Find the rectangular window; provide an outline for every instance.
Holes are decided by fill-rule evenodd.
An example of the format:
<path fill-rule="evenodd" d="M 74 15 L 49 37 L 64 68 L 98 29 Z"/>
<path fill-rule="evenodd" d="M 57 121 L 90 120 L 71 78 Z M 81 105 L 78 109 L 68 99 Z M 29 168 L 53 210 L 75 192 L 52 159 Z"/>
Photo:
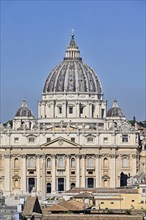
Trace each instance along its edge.
<path fill-rule="evenodd" d="M 111 202 L 111 204 L 114 204 L 114 202 Z"/>
<path fill-rule="evenodd" d="M 83 114 L 83 108 L 84 108 L 81 104 L 80 109 L 80 114 Z"/>
<path fill-rule="evenodd" d="M 51 174 L 51 171 L 47 171 L 47 174 Z"/>
<path fill-rule="evenodd" d="M 47 142 L 48 144 L 51 140 L 51 138 L 47 138 Z"/>
<path fill-rule="evenodd" d="M 59 113 L 60 114 L 62 114 L 62 107 L 60 106 L 58 107 Z"/>
<path fill-rule="evenodd" d="M 71 175 L 75 175 L 75 171 L 71 171 Z"/>
<path fill-rule="evenodd" d="M 104 143 L 107 143 L 108 142 L 108 138 L 106 137 L 104 137 L 103 140 Z"/>
<path fill-rule="evenodd" d="M 131 200 L 131 202 L 134 202 L 134 200 Z"/>
<path fill-rule="evenodd" d="M 34 137 L 31 137 L 27 140 L 30 142 L 34 142 L 35 138 L 34 140 Z"/>
<path fill-rule="evenodd" d="M 101 202 L 101 204 L 104 204 L 104 202 Z"/>
<path fill-rule="evenodd" d="M 69 114 L 72 114 L 73 112 L 73 107 L 69 107 Z"/>
<path fill-rule="evenodd" d="M 75 138 L 71 138 L 71 141 L 74 142 L 75 142 Z"/>
<path fill-rule="evenodd" d="M 122 135 L 122 142 L 128 142 L 128 135 Z"/>
<path fill-rule="evenodd" d="M 15 137 L 14 140 L 15 143 L 18 143 L 19 142 L 19 138 L 17 137 Z"/>
<path fill-rule="evenodd" d="M 142 193 L 146 193 L 146 189 L 142 189 Z"/>
<path fill-rule="evenodd" d="M 88 171 L 88 174 L 93 174 L 93 171 Z"/>

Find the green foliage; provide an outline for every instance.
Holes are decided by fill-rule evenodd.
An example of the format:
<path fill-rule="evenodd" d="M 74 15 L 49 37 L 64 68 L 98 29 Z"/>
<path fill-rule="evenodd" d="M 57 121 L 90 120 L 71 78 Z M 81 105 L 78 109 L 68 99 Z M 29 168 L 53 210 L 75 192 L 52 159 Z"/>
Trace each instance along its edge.
<path fill-rule="evenodd" d="M 127 215 L 131 215 L 131 209 L 127 209 L 126 211 L 125 209 L 125 214 Z"/>

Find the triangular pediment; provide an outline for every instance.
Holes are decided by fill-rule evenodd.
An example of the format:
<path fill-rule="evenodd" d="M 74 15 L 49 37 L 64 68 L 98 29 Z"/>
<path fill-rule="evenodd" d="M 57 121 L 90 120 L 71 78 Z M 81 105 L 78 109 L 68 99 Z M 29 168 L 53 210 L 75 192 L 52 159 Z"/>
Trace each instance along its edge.
<path fill-rule="evenodd" d="M 48 148 L 53 147 L 54 148 L 55 147 L 59 147 L 68 148 L 73 147 L 71 148 L 75 147 L 78 148 L 82 146 L 69 140 L 60 136 L 60 137 L 54 139 L 47 143 L 45 143 L 42 145 L 40 146 L 43 147 L 50 147 Z"/>

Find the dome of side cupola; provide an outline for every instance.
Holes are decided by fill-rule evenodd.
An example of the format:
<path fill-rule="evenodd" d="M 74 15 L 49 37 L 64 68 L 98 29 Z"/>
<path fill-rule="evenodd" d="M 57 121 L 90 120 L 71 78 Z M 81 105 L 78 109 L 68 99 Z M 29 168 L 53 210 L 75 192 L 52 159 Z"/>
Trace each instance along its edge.
<path fill-rule="evenodd" d="M 118 107 L 118 103 L 116 99 L 115 99 L 113 103 L 113 104 L 112 108 L 109 109 L 107 113 L 107 117 L 116 117 L 125 118 L 125 116 L 121 109 L 121 108 Z"/>
<path fill-rule="evenodd" d="M 23 100 L 22 102 L 22 106 L 18 109 L 15 115 L 15 117 L 34 117 L 34 116 L 31 110 L 27 107 L 27 103 L 26 100 Z"/>
<path fill-rule="evenodd" d="M 72 34 L 70 43 L 67 47 L 66 53 L 63 62 L 57 65 L 50 73 L 45 83 L 43 91 L 44 94 L 49 93 L 94 93 L 102 96 L 103 92 L 101 84 L 99 78 L 92 68 L 83 62 L 81 57 L 80 56 L 80 52 L 77 44 L 75 43 L 74 34 Z"/>

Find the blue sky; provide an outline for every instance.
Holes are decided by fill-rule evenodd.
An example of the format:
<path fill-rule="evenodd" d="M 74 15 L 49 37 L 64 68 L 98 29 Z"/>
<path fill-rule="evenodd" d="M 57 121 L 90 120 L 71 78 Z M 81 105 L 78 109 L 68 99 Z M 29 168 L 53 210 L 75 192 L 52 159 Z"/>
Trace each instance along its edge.
<path fill-rule="evenodd" d="M 101 81 L 104 92 L 104 97 L 108 102 L 108 110 L 112 105 L 112 100 L 116 97 L 120 106 L 125 114 L 127 119 L 132 119 L 134 115 L 137 120 L 141 121 L 145 119 L 145 51 L 145 1 L 77 1 L 1 1 L 1 108 L 0 121 L 4 122 L 13 118 L 23 99 L 27 100 L 29 106 L 37 118 L 37 108 L 38 100 L 41 100 L 41 95 L 45 81 L 50 71 L 63 59 L 67 45 L 70 41 L 71 29 L 75 29 L 75 39 L 80 48 L 82 60 L 91 66 L 97 73 Z"/>

